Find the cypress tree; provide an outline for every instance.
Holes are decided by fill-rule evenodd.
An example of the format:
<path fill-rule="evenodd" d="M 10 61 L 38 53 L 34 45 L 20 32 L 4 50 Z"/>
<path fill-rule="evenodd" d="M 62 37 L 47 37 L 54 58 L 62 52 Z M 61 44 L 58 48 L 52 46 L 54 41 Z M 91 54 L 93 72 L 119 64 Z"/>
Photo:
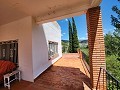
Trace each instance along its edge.
<path fill-rule="evenodd" d="M 72 42 L 73 53 L 76 53 L 78 48 L 79 48 L 79 42 L 77 34 L 77 30 L 74 19 L 72 16 L 72 23 L 73 33 L 72 37 L 73 35 Z"/>
<path fill-rule="evenodd" d="M 68 24 L 69 32 L 69 43 L 68 52 L 71 53 L 73 52 L 72 47 L 72 28 L 70 20 L 68 20 Z"/>

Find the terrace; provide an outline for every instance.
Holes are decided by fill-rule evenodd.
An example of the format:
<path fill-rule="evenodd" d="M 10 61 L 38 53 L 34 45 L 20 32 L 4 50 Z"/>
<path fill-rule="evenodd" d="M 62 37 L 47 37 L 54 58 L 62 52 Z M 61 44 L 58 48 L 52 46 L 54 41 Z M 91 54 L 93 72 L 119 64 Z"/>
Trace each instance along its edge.
<path fill-rule="evenodd" d="M 13 90 L 36 89 L 43 89 L 41 90 L 46 89 L 44 90 L 55 88 L 66 89 L 64 88 L 77 89 L 84 89 L 84 87 L 89 87 L 90 89 L 90 86 L 95 89 L 96 88 L 100 67 L 106 67 L 105 64 L 105 53 L 104 40 L 102 28 L 102 21 L 101 10 L 99 5 L 102 0 L 71 0 L 69 3 L 69 0 L 36 0 L 38 1 L 32 0 L 10 0 L 4 1 L 6 0 L 1 0 L 0 3 L 0 15 L 1 13 L 0 20 L 0 39 L 1 41 L 14 39 L 19 39 L 19 62 L 20 69 L 22 72 L 22 79 L 33 82 L 35 83 L 31 83 L 24 81 L 12 83 L 12 88 Z M 38 57 L 36 62 L 36 59 L 33 59 L 34 56 L 32 50 L 33 52 L 32 42 L 33 44 L 33 36 L 34 26 L 38 26 L 38 24 L 42 24 L 48 22 L 54 21 L 66 18 L 80 15 L 85 14 L 86 14 L 87 27 L 88 31 L 88 40 L 90 68 L 90 75 L 86 74 L 81 63 L 81 60 L 79 59 L 77 54 L 71 54 L 65 55 L 56 63 L 46 71 L 39 77 L 34 81 L 34 80 L 40 72 L 45 71 L 43 70 L 38 71 L 37 72 L 38 68 L 34 66 L 39 63 L 39 59 Z M 102 87 L 106 86 L 105 82 Z M 106 80 L 105 76 L 103 80 Z M 4 90 L 4 88 L 0 88 L 2 90 Z M 44 66 L 40 68 L 40 69 L 45 67 Z M 106 90 L 105 88 L 101 90 Z M 100 82 L 104 82 L 102 81 L 100 80 Z M 47 51 L 46 56 L 48 53 Z M 41 35 L 43 35 L 42 32 Z M 41 44 L 43 44 L 42 41 Z"/>
<path fill-rule="evenodd" d="M 20 89 L 25 90 L 92 90 L 90 89 L 91 87 L 90 76 L 88 72 L 86 72 L 86 70 L 82 60 L 80 59 L 78 54 L 64 54 L 62 58 L 58 60 L 55 64 L 52 64 L 54 65 L 50 67 L 36 79 L 34 83 L 32 83 L 22 80 L 20 82 L 16 81 L 11 84 L 11 90 L 22 90 Z M 7 90 L 7 88 L 1 87 L 0 86 L 0 90 Z"/>

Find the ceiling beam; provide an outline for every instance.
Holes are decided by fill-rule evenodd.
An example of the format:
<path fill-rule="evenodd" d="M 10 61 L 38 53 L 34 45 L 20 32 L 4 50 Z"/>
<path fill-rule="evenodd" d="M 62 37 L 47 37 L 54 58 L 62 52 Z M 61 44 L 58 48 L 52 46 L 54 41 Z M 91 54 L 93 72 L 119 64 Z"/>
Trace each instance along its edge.
<path fill-rule="evenodd" d="M 90 4 L 91 2 L 91 7 L 96 7 L 100 5 L 98 4 L 100 4 L 102 0 L 91 0 Z"/>
<path fill-rule="evenodd" d="M 43 15 L 45 16 L 41 16 L 35 17 L 36 21 L 37 25 L 38 24 L 49 22 L 58 20 L 66 18 L 69 18 L 74 16 L 78 16 L 82 14 L 85 14 L 87 11 L 89 7 L 90 9 L 90 4 L 85 4 L 87 5 L 77 6 L 73 7 L 75 8 L 69 8 L 65 10 L 64 9 L 57 11 L 53 11 L 54 13 Z"/>
<path fill-rule="evenodd" d="M 86 14 L 87 10 L 79 12 L 76 13 L 68 14 L 62 16 L 58 16 L 51 18 L 41 20 L 41 18 L 40 17 L 36 18 L 35 19 L 35 20 L 37 24 L 41 24 L 45 23 L 59 20 L 72 17 L 74 16 L 78 16 L 84 14 Z"/>
<path fill-rule="evenodd" d="M 83 5 L 79 6 L 80 5 L 75 5 L 70 8 L 65 9 L 67 10 L 61 9 L 62 10 L 52 11 L 51 12 L 44 14 L 46 15 L 40 16 L 35 17 L 36 22 L 37 24 L 44 23 L 52 21 L 54 21 L 62 19 L 71 17 L 76 16 L 78 16 L 82 14 L 85 14 L 88 9 L 94 7 L 99 6 L 99 4 L 100 4 L 102 0 L 90 0 L 89 2 Z"/>

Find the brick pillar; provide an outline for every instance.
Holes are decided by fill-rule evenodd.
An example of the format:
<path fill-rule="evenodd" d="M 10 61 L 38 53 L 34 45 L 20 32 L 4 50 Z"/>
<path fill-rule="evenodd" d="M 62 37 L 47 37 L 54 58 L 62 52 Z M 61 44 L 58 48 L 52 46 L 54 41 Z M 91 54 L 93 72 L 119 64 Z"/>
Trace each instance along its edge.
<path fill-rule="evenodd" d="M 89 52 L 90 68 L 90 76 L 92 84 L 92 86 L 95 90 L 97 83 L 99 71 L 101 66 L 104 67 L 106 66 L 105 61 L 105 53 L 104 38 L 102 28 L 102 24 L 101 13 L 99 5 L 98 7 L 95 7 L 88 10 L 86 15 L 87 21 L 88 37 L 88 42 Z M 106 83 L 103 82 L 105 81 L 101 81 L 103 80 L 107 81 L 106 80 L 104 75 L 104 80 L 102 76 L 102 78 L 100 81 L 100 83 L 105 84 L 103 85 L 106 86 Z M 101 90 L 106 90 L 106 89 L 104 86 L 104 89 Z"/>

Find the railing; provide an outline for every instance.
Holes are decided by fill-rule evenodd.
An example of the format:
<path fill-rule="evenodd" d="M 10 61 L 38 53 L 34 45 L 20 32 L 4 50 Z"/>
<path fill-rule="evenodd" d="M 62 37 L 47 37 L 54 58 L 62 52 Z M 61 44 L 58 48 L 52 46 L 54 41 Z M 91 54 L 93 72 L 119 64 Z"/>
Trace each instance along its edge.
<path fill-rule="evenodd" d="M 90 75 L 90 68 L 88 62 L 87 63 L 85 56 L 86 58 L 86 54 L 84 53 L 79 49 L 78 48 L 78 53 L 80 58 L 82 61 L 83 65 L 85 68 L 84 67 L 86 74 L 88 72 Z"/>
<path fill-rule="evenodd" d="M 89 73 L 90 73 L 90 70 L 89 63 L 86 59 L 87 55 L 83 52 L 81 50 L 82 58 L 82 59 Z"/>
<path fill-rule="evenodd" d="M 120 90 L 120 81 L 119 81 L 106 70 L 104 68 L 100 67 L 100 69 L 97 83 L 96 90 L 106 90 L 106 89 L 109 90 Z M 101 75 L 102 75 L 103 81 L 102 79 L 102 84 L 100 83 Z M 107 78 L 106 79 L 106 80 L 103 79 Z M 102 88 L 103 89 L 101 89 L 101 88 Z"/>

